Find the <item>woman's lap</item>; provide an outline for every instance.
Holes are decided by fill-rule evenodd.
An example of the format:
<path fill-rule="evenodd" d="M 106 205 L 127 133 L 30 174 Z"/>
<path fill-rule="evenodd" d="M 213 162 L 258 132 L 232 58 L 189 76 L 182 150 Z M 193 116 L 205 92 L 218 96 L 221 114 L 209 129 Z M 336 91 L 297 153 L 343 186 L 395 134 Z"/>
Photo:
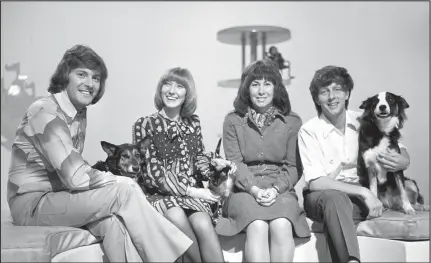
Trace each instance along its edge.
<path fill-rule="evenodd" d="M 299 206 L 295 196 L 287 192 L 279 196 L 274 204 L 269 207 L 260 206 L 251 195 L 244 192 L 232 194 L 227 200 L 223 207 L 223 217 L 217 225 L 216 229 L 219 234 L 230 236 L 242 232 L 252 221 L 259 220 L 270 221 L 279 218 L 285 218 L 290 221 L 297 235 L 302 237 L 306 237 L 310 235 L 309 229 L 305 219 L 304 211 Z"/>

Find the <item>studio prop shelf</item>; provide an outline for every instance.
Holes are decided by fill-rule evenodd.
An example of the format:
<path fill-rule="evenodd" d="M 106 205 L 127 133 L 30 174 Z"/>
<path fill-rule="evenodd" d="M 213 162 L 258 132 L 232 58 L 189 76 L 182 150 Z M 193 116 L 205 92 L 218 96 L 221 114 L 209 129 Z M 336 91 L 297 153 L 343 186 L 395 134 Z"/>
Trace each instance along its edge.
<path fill-rule="evenodd" d="M 257 60 L 257 55 L 258 45 L 261 45 L 261 58 L 265 58 L 267 45 L 280 43 L 289 40 L 291 36 L 290 30 L 282 27 L 263 25 L 252 25 L 248 26 L 241 26 L 231 27 L 221 30 L 217 34 L 217 40 L 222 43 L 234 45 L 241 45 L 241 72 L 243 71 L 246 64 L 246 45 L 250 46 L 250 63 Z M 219 81 L 218 85 L 222 87 L 229 87 L 238 88 L 240 83 L 240 79 L 228 79 Z M 288 78 L 283 78 L 283 83 L 285 86 L 290 84 L 290 80 L 294 78 L 290 76 L 290 66 L 285 70 L 289 70 Z"/>

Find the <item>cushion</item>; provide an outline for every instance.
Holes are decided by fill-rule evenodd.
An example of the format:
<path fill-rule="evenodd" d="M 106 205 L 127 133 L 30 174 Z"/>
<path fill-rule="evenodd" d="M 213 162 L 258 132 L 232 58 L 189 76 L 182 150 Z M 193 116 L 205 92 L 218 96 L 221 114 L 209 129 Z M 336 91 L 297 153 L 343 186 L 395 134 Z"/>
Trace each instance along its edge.
<path fill-rule="evenodd" d="M 6 205 L 1 207 L 1 221 L 2 225 L 4 223 L 12 223 L 13 221 L 11 215 L 10 210 L 8 205 Z"/>
<path fill-rule="evenodd" d="M 392 210 L 386 210 L 381 217 L 370 220 L 363 221 L 358 225 L 357 232 L 358 236 L 363 236 L 387 239 L 412 241 L 417 240 L 430 240 L 429 235 L 429 211 L 419 211 L 414 215 L 407 215 L 401 212 Z M 305 185 L 304 177 L 302 177 L 295 186 L 295 189 L 298 196 L 298 201 L 301 208 L 303 208 L 303 203 L 302 190 Z M 314 221 L 306 217 L 309 226 L 312 233 L 323 233 L 324 228 L 322 223 Z"/>
<path fill-rule="evenodd" d="M 34 226 L 15 226 L 9 223 L 3 223 L 2 225 L 1 240 L 1 255 L 2 261 L 8 262 L 12 261 L 17 262 L 50 262 L 54 256 L 64 251 L 96 243 L 100 241 L 100 239 L 95 237 L 88 231 L 80 228 L 53 226 L 48 227 Z"/>
<path fill-rule="evenodd" d="M 106 255 L 101 243 L 97 243 L 91 245 L 78 247 L 58 254 L 52 258 L 51 262 L 66 262 L 64 263 L 78 262 L 82 263 L 87 262 L 110 262 Z"/>
<path fill-rule="evenodd" d="M 381 217 L 361 222 L 358 226 L 357 233 L 358 235 L 372 237 L 399 240 L 406 240 L 410 241 L 415 240 L 429 240 L 429 211 L 419 211 L 414 215 L 408 215 L 398 211 L 390 210 L 386 210 Z"/>
<path fill-rule="evenodd" d="M 381 217 L 361 222 L 357 228 L 357 235 L 377 238 L 412 241 L 419 240 L 429 240 L 429 211 L 417 211 L 416 215 L 407 215 L 401 212 L 390 210 L 386 210 Z M 312 233 L 324 233 L 323 223 L 314 221 L 306 217 L 306 219 Z"/>

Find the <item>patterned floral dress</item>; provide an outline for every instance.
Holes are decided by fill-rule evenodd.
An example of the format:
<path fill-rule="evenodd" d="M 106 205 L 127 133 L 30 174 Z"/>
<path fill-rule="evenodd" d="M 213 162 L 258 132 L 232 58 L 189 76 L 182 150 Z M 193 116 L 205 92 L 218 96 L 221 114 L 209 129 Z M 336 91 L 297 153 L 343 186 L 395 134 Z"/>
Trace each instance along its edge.
<path fill-rule="evenodd" d="M 187 187 L 204 188 L 202 181 L 207 181 L 209 176 L 214 168 L 211 164 L 211 160 L 216 156 L 211 152 L 205 152 L 201 131 L 200 121 L 197 115 L 193 115 L 190 117 L 184 117 L 177 121 L 173 121 L 164 117 L 159 113 L 155 113 L 149 116 L 139 118 L 135 123 L 133 127 L 133 143 L 136 143 L 146 137 L 152 138 L 152 143 L 147 152 L 145 158 L 145 165 L 147 166 L 142 168 L 143 172 L 137 181 L 143 187 L 146 192 L 148 200 L 159 212 L 163 214 L 172 207 L 180 207 L 186 210 L 199 211 L 207 212 L 212 218 L 214 212 L 217 208 L 217 204 L 209 202 L 205 200 L 186 196 Z"/>

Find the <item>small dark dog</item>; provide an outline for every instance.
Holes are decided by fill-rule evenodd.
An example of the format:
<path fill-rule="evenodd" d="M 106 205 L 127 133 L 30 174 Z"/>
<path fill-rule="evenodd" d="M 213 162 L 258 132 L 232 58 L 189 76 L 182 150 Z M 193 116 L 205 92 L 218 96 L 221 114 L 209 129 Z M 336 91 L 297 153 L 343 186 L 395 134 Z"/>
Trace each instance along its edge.
<path fill-rule="evenodd" d="M 234 177 L 228 173 L 230 169 L 229 167 L 225 167 L 220 171 L 214 170 L 211 176 L 209 176 L 210 179 L 208 184 L 208 188 L 212 191 L 222 196 L 222 198 L 225 197 L 229 196 L 230 193 L 233 187 Z M 220 138 L 218 143 L 216 149 L 215 153 L 216 157 L 220 157 L 220 151 L 221 143 L 222 139 Z"/>
<path fill-rule="evenodd" d="M 144 158 L 143 157 L 150 144 L 150 139 L 145 138 L 137 144 L 138 145 L 125 143 L 126 144 L 116 145 L 103 141 L 101 141 L 101 145 L 103 149 L 108 155 L 107 159 L 104 161 L 100 161 L 95 164 L 92 167 L 101 171 L 108 171 L 116 175 L 126 176 L 132 178 L 136 180 L 138 176 L 141 172 L 141 166 Z"/>
<path fill-rule="evenodd" d="M 399 142 L 401 135 L 399 131 L 403 126 L 406 119 L 405 109 L 410 107 L 404 98 L 389 92 L 382 92 L 365 100 L 360 107 L 364 112 L 362 115 L 359 133 L 358 174 L 362 185 L 369 188 L 373 194 L 377 196 L 382 202 L 385 207 L 402 211 L 407 214 L 415 214 L 415 210 L 409 201 L 405 186 L 406 179 L 402 171 L 390 172 L 380 165 L 377 159 L 378 152 L 391 151 L 395 151 L 400 153 Z"/>

